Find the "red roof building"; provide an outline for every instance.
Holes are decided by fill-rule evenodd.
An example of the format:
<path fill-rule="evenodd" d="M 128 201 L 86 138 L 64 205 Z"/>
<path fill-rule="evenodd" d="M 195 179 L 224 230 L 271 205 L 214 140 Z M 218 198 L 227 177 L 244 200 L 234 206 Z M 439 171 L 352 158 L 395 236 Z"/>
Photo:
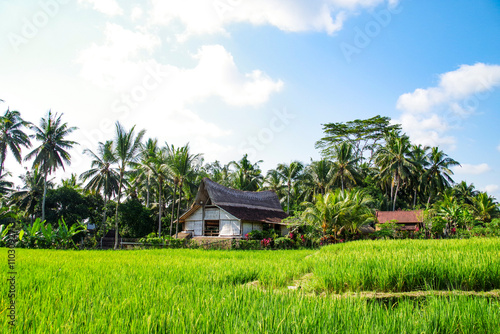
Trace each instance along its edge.
<path fill-rule="evenodd" d="M 411 211 L 377 211 L 376 214 L 377 224 L 394 223 L 398 225 L 400 230 L 415 231 L 423 226 L 423 210 L 415 210 Z"/>

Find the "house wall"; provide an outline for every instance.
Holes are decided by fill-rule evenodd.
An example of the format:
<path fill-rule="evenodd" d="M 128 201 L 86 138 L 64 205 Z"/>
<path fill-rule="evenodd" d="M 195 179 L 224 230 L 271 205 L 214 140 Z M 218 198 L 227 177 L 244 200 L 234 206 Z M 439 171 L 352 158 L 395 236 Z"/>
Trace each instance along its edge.
<path fill-rule="evenodd" d="M 243 236 L 248 233 L 249 233 L 254 230 L 257 230 L 262 231 L 263 229 L 263 225 L 262 223 L 254 222 L 243 222 L 243 230 L 242 234 Z"/>
<path fill-rule="evenodd" d="M 219 236 L 229 237 L 234 236 L 241 236 L 241 222 L 237 218 L 218 208 L 205 208 L 205 220 L 219 220 Z M 190 216 L 185 219 L 184 229 L 187 231 L 194 231 L 194 236 L 203 236 L 203 219 L 202 217 L 203 211 L 201 207 Z"/>

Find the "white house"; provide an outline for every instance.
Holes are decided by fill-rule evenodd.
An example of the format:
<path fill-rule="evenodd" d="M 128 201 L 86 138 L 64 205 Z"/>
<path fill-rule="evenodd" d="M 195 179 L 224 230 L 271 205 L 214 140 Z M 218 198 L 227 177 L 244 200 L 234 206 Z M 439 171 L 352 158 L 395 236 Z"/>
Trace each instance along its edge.
<path fill-rule="evenodd" d="M 266 191 L 254 192 L 231 189 L 214 182 L 208 178 L 204 178 L 200 186 L 195 200 L 190 209 L 181 216 L 179 220 L 183 227 L 184 232 L 190 233 L 195 237 L 211 237 L 240 238 L 253 230 L 274 229 L 281 235 L 285 235 L 288 230 L 282 220 L 288 216 L 281 207 L 278 197 L 274 191 Z"/>

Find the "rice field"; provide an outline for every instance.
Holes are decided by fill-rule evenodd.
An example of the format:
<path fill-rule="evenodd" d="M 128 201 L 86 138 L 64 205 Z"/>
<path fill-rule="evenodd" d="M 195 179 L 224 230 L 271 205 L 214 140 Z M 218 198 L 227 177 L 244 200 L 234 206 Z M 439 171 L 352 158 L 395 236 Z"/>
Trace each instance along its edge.
<path fill-rule="evenodd" d="M 398 291 L 453 290 L 487 291 L 500 289 L 500 239 L 473 239 L 469 240 L 444 240 L 362 241 L 325 247 L 320 250 L 276 251 L 221 251 L 187 250 L 95 251 L 16 250 L 16 321 L 14 328 L 9 328 L 7 313 L 8 284 L 0 285 L 0 332 L 5 333 L 402 333 L 500 333 L 500 300 L 497 294 L 487 296 L 430 296 L 414 298 L 391 297 L 380 299 L 361 297 L 339 297 L 338 293 L 370 291 L 390 292 Z M 289 290 L 299 279 L 302 289 Z M 7 259 L 7 250 L 2 248 L 2 253 Z"/>

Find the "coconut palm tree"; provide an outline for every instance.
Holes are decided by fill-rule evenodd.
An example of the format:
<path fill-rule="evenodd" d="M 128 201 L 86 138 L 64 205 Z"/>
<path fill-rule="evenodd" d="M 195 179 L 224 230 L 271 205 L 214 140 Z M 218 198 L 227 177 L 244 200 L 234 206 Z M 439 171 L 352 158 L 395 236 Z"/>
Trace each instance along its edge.
<path fill-rule="evenodd" d="M 20 178 L 23 184 L 22 188 L 15 191 L 11 194 L 9 205 L 15 205 L 17 206 L 33 219 L 34 214 L 40 198 L 43 196 L 44 184 L 49 188 L 53 188 L 53 184 L 51 180 L 45 181 L 43 172 L 41 172 L 40 168 L 36 167 L 31 171 L 27 170 L 25 175 L 21 175 Z"/>
<path fill-rule="evenodd" d="M 303 171 L 305 166 L 299 161 L 294 161 L 289 164 L 279 164 L 276 170 L 279 174 L 283 180 L 286 185 L 287 189 L 287 215 L 290 211 L 290 202 L 291 190 L 295 183 L 301 180 Z"/>
<path fill-rule="evenodd" d="M 180 208 L 182 200 L 183 188 L 186 181 L 195 176 L 195 165 L 200 162 L 201 154 L 191 154 L 190 152 L 189 143 L 184 146 L 176 149 L 174 146 L 167 146 L 168 161 L 167 162 L 168 168 L 175 187 L 174 192 L 178 189 L 179 191 L 179 197 L 177 209 L 176 239 L 178 236 L 178 231 L 180 212 Z M 171 227 L 170 231 L 172 231 L 172 219 L 171 223 Z M 175 197 L 173 202 L 175 203 Z"/>
<path fill-rule="evenodd" d="M 347 142 L 343 142 L 333 148 L 333 182 L 337 182 L 340 181 L 342 192 L 344 189 L 344 185 L 357 184 L 361 177 L 356 164 L 360 161 L 361 157 L 356 157 L 353 149 L 353 145 Z"/>
<path fill-rule="evenodd" d="M 404 181 L 408 179 L 412 174 L 415 168 L 415 163 L 411 160 L 410 151 L 411 146 L 409 138 L 405 135 L 402 136 L 395 132 L 391 132 L 386 135 L 385 139 L 386 143 L 378 151 L 375 160 L 380 169 L 381 179 L 388 179 L 391 183 L 391 201 L 393 204 L 392 210 L 395 210 L 396 203 L 399 190 L 404 185 Z"/>
<path fill-rule="evenodd" d="M 329 189 L 332 184 L 333 178 L 333 166 L 332 162 L 326 159 L 324 159 L 317 161 L 312 161 L 310 165 L 305 169 L 305 181 L 312 190 L 312 194 L 325 194 Z"/>
<path fill-rule="evenodd" d="M 135 125 L 127 132 L 118 121 L 116 124 L 116 136 L 114 142 L 114 154 L 117 160 L 119 167 L 119 182 L 115 215 L 115 243 L 114 248 L 118 249 L 118 213 L 126 170 L 129 165 L 138 159 L 141 149 L 141 142 L 146 130 L 142 130 L 135 134 Z"/>
<path fill-rule="evenodd" d="M 281 176 L 280 172 L 275 169 L 270 169 L 272 170 L 269 170 L 264 180 L 263 188 L 267 190 L 271 190 L 275 192 L 278 196 L 280 200 L 282 203 L 284 199 L 286 195 L 287 194 L 283 191 L 286 186 L 283 182 L 282 176 Z"/>
<path fill-rule="evenodd" d="M 418 194 L 422 195 L 422 193 L 425 188 L 425 184 L 423 176 L 429 163 L 426 157 L 430 148 L 429 146 L 416 145 L 412 145 L 410 151 L 410 158 L 414 163 L 415 168 L 414 173 L 410 176 L 409 180 L 409 184 L 412 189 L 413 187 L 413 208 L 415 208 L 417 201 Z"/>
<path fill-rule="evenodd" d="M 113 151 L 113 141 L 106 141 L 105 143 L 99 142 L 98 147 L 97 154 L 86 148 L 83 153 L 88 155 L 92 158 L 91 165 L 91 169 L 86 171 L 79 176 L 84 182 L 88 181 L 84 188 L 87 191 L 98 193 L 102 191 L 104 198 L 104 205 L 102 226 L 104 226 L 106 219 L 106 205 L 109 199 L 114 195 L 118 193 L 119 185 L 119 174 L 113 166 L 117 161 Z"/>
<path fill-rule="evenodd" d="M 232 166 L 236 169 L 233 175 L 233 188 L 248 191 L 257 191 L 260 187 L 263 180 L 263 176 L 260 169 L 258 165 L 262 162 L 262 160 L 256 161 L 258 162 L 252 164 L 249 160 L 246 153 L 240 161 L 234 161 L 230 162 L 230 166 Z"/>
<path fill-rule="evenodd" d="M 166 148 L 157 149 L 153 156 L 149 157 L 147 166 L 149 170 L 156 179 L 158 186 L 158 207 L 159 211 L 158 224 L 158 236 L 161 237 L 162 228 L 162 210 L 163 208 L 162 195 L 164 191 L 164 183 L 168 180 L 169 176 L 168 153 Z"/>
<path fill-rule="evenodd" d="M 33 164 L 33 168 L 40 167 L 44 177 L 44 188 L 42 202 L 42 221 L 45 221 L 45 204 L 47 188 L 47 176 L 56 171 L 60 167 L 64 168 L 65 163 L 69 165 L 71 157 L 67 150 L 71 149 L 76 142 L 64 139 L 76 129 L 76 127 L 68 127 L 67 123 L 62 123 L 61 119 L 62 115 L 53 114 L 50 109 L 46 117 L 41 119 L 39 127 L 35 126 L 30 127 L 36 132 L 32 137 L 41 142 L 39 146 L 29 153 L 24 160 L 29 160 L 34 159 Z"/>
<path fill-rule="evenodd" d="M 452 159 L 437 147 L 433 147 L 426 157 L 428 164 L 428 168 L 424 175 L 424 179 L 428 187 L 428 194 L 429 194 L 427 203 L 430 203 L 432 195 L 436 194 L 445 189 L 450 187 L 450 184 L 454 183 L 452 178 L 453 172 L 450 168 L 456 166 L 461 166 L 458 162 Z"/>
<path fill-rule="evenodd" d="M 31 144 L 29 137 L 22 129 L 24 127 L 29 127 L 31 123 L 24 121 L 21 117 L 19 112 L 7 109 L 4 115 L 0 117 L 0 177 L 3 173 L 5 158 L 6 160 L 7 150 L 9 149 L 16 160 L 21 164 L 21 147 L 30 148 Z"/>
<path fill-rule="evenodd" d="M 481 192 L 473 198 L 472 203 L 472 209 L 474 213 L 474 217 L 479 220 L 483 222 L 488 223 L 494 218 L 498 217 L 500 212 L 498 203 L 496 203 L 494 197 L 490 196 L 485 192 Z"/>
<path fill-rule="evenodd" d="M 476 197 L 479 193 L 479 191 L 475 190 L 474 184 L 471 183 L 469 186 L 466 181 L 461 181 L 461 182 L 455 185 L 453 189 L 453 193 L 456 198 L 463 204 L 472 205 L 473 198 Z"/>
<path fill-rule="evenodd" d="M 146 206 L 148 209 L 150 205 L 151 179 L 154 173 L 151 168 L 152 162 L 156 157 L 160 149 L 158 146 L 158 140 L 149 138 L 144 145 L 141 154 L 140 161 L 138 167 L 138 171 L 146 183 L 145 187 L 146 189 Z"/>

